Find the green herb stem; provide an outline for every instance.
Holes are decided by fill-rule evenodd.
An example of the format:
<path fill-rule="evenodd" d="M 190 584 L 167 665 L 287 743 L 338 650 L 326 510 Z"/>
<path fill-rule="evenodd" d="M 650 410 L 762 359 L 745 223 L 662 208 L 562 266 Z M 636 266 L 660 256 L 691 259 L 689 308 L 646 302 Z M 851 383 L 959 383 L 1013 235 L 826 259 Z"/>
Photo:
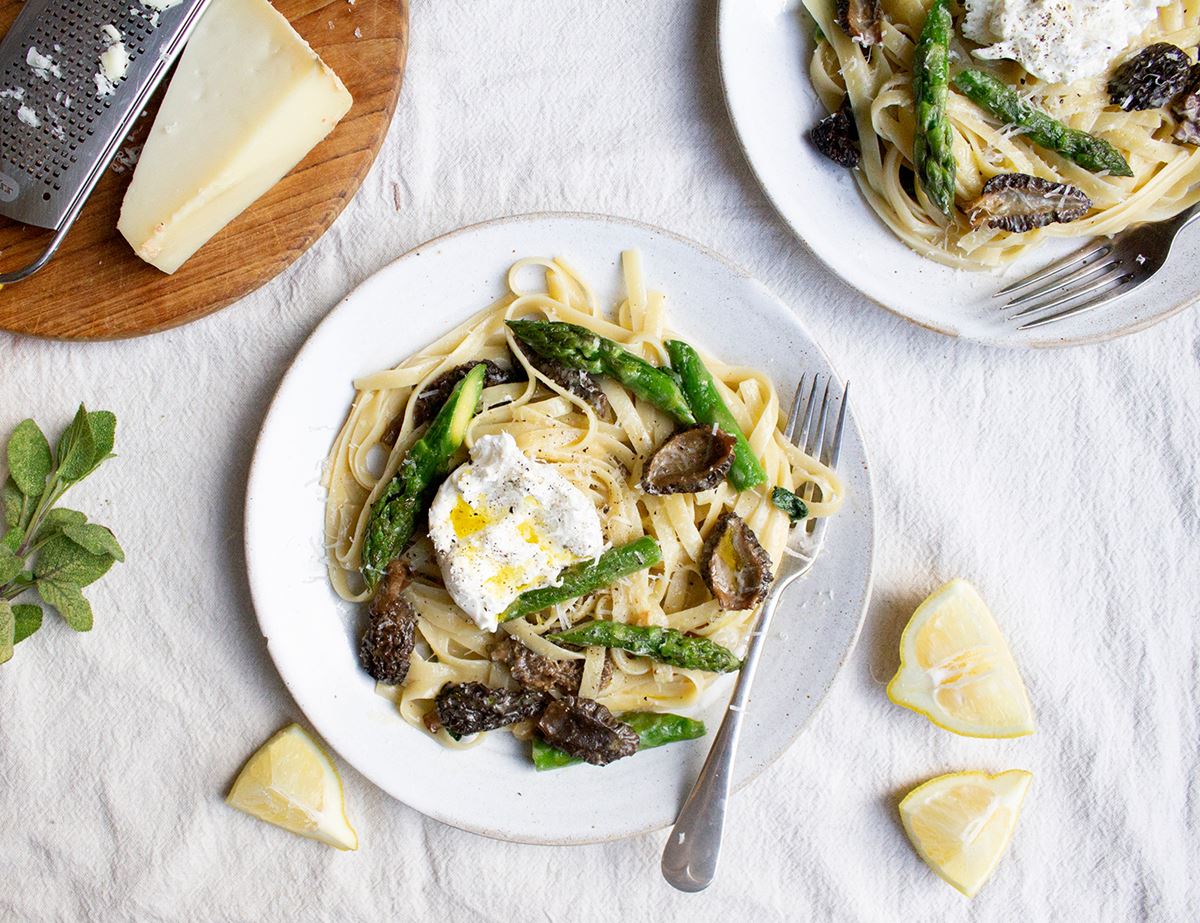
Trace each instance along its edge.
<path fill-rule="evenodd" d="M 0 588 L 0 599 L 11 601 L 21 594 L 35 585 L 36 581 L 31 572 L 24 572 Z"/>

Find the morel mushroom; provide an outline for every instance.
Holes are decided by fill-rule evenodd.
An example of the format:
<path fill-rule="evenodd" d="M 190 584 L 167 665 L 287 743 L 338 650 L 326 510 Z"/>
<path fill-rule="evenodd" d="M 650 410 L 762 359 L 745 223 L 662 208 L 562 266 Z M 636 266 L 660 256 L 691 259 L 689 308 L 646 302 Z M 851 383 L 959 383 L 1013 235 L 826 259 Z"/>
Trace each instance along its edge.
<path fill-rule="evenodd" d="M 1189 120 L 1184 120 L 1178 124 L 1173 134 L 1175 140 L 1185 144 L 1200 145 L 1200 124 Z"/>
<path fill-rule="evenodd" d="M 442 726 L 455 738 L 491 730 L 538 716 L 551 699 L 544 692 L 526 689 L 518 691 L 491 688 L 480 682 L 446 685 L 436 696 L 437 717 Z"/>
<path fill-rule="evenodd" d="M 415 398 L 414 426 L 419 426 L 433 418 L 456 386 L 475 365 L 483 364 L 487 367 L 483 387 L 523 380 L 523 372 L 518 365 L 506 368 L 491 360 L 481 360 L 456 366 L 441 374 L 426 386 Z M 403 425 L 404 413 L 402 409 L 391 421 L 380 441 L 387 445 L 394 445 Z"/>
<path fill-rule="evenodd" d="M 607 397 L 592 374 L 582 369 L 573 368 L 558 360 L 542 356 L 530 350 L 526 350 L 526 358 L 533 367 L 565 390 L 584 400 L 601 419 L 609 420 L 614 417 Z"/>
<path fill-rule="evenodd" d="M 652 456 L 643 475 L 641 486 L 646 493 L 656 495 L 683 493 L 696 493 L 714 488 L 726 478 L 733 463 L 736 439 L 715 425 L 700 424 L 681 431 L 669 438 Z"/>
<path fill-rule="evenodd" d="M 503 664 L 507 667 L 514 680 L 526 688 L 546 692 L 555 692 L 567 695 L 578 693 L 584 670 L 584 660 L 554 660 L 536 653 L 513 637 L 505 637 L 493 646 L 490 653 L 492 661 Z M 601 690 L 611 681 L 612 667 L 606 657 L 603 665 L 600 683 Z"/>
<path fill-rule="evenodd" d="M 986 226 L 1015 233 L 1021 233 L 1053 223 L 1063 223 L 1076 220 L 1084 216 L 1092 207 L 1092 201 L 1078 188 L 1025 174 L 1000 174 L 985 182 L 981 195 L 971 207 L 968 217 L 972 227 Z"/>
<path fill-rule="evenodd" d="M 414 414 L 414 425 L 420 425 L 434 417 L 450 395 L 454 388 L 474 366 L 482 363 L 486 368 L 483 386 L 488 387 L 525 379 L 523 371 L 518 364 L 510 368 L 506 368 L 491 360 L 485 359 L 456 366 L 441 374 L 426 386 L 417 396 Z"/>
<path fill-rule="evenodd" d="M 856 43 L 864 47 L 868 47 L 882 44 L 882 17 L 880 0 L 837 0 L 837 20 L 844 32 Z"/>
<path fill-rule="evenodd" d="M 861 150 L 857 125 L 847 97 L 839 109 L 819 122 L 809 133 L 814 144 L 821 153 L 839 165 L 849 169 L 858 167 L 861 157 Z"/>
<path fill-rule="evenodd" d="M 1169 43 L 1161 42 L 1150 45 L 1118 68 L 1108 82 L 1108 90 L 1111 102 L 1126 111 L 1153 109 L 1167 104 L 1187 87 L 1191 65 L 1187 54 L 1181 49 Z"/>
<path fill-rule="evenodd" d="M 1171 109 L 1180 121 L 1174 133 L 1174 139 L 1189 144 L 1200 144 L 1200 64 L 1195 64 L 1190 68 L 1187 82 L 1184 88 L 1172 103 Z"/>
<path fill-rule="evenodd" d="M 604 765 L 637 752 L 639 745 L 639 735 L 627 724 L 618 720 L 607 708 L 594 700 L 569 696 L 552 702 L 546 708 L 538 722 L 538 731 L 547 742 L 569 754 L 593 765 Z"/>
<path fill-rule="evenodd" d="M 416 613 L 407 599 L 402 595 L 410 580 L 408 568 L 400 559 L 389 563 L 386 573 L 369 605 L 368 614 L 368 625 L 362 637 L 360 647 L 360 660 L 367 673 L 378 681 L 388 685 L 398 686 L 405 682 L 415 641 Z"/>
<path fill-rule="evenodd" d="M 701 561 L 701 575 L 722 610 L 746 610 L 756 605 L 764 598 L 773 578 L 770 557 L 748 525 L 738 515 L 727 511 L 718 520 L 703 549 Z"/>

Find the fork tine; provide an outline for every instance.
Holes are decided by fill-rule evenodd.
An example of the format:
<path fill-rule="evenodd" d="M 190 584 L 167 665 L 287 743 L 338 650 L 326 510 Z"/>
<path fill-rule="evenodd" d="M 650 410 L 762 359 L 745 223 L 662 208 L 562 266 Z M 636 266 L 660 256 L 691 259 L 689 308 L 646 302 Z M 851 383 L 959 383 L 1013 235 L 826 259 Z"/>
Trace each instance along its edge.
<path fill-rule="evenodd" d="M 1042 299 L 1026 306 L 1020 311 L 1010 316 L 1009 320 L 1016 320 L 1060 305 L 1092 292 L 1121 273 L 1123 268 L 1119 261 L 1114 260 L 1105 264 L 1096 272 L 1088 271 L 1076 278 L 1071 285 L 1057 289 L 1052 286 L 1047 294 L 1051 296 L 1051 300 Z"/>
<path fill-rule="evenodd" d="M 816 392 L 820 379 L 820 375 L 814 375 L 813 381 L 806 400 L 804 414 L 804 420 L 799 433 L 792 439 L 793 443 L 803 448 L 809 443 L 811 428 L 814 417 Z"/>
<path fill-rule="evenodd" d="M 804 423 L 799 438 L 793 441 L 800 449 L 810 456 L 819 459 L 828 415 L 829 390 L 832 378 L 826 384 L 820 406 L 818 428 L 814 430 L 813 424 L 816 407 L 817 390 L 820 382 L 820 375 L 815 375 L 808 399 Z M 816 484 L 806 483 L 799 492 L 800 499 L 806 503 L 813 501 Z M 810 518 L 805 521 L 804 528 L 810 535 L 814 535 L 814 521 Z"/>
<path fill-rule="evenodd" d="M 844 385 L 839 411 L 830 443 L 824 447 L 828 465 L 835 469 L 839 460 L 848 404 L 849 382 Z M 810 518 L 805 527 L 814 546 L 819 548 L 823 543 L 828 521 L 824 516 L 814 520 Z M 805 490 L 803 499 L 807 502 L 812 500 L 815 492 L 815 485 L 809 484 Z M 825 418 L 829 401 L 829 386 L 827 386 L 824 405 L 822 409 L 822 421 Z M 829 385 L 833 384 L 831 379 Z"/>
<path fill-rule="evenodd" d="M 794 442 L 795 438 L 796 429 L 803 404 L 804 390 L 804 384 L 807 376 L 805 372 L 801 377 L 798 383 L 792 403 L 789 412 L 788 419 L 785 430 L 785 435 L 788 440 Z"/>
<path fill-rule="evenodd" d="M 1120 260 L 1113 258 L 1104 261 L 1100 260 L 1084 265 L 1066 275 L 1054 279 L 1012 299 L 1003 307 L 1006 310 L 1024 306 L 1058 290 L 1066 289 L 1070 285 L 1079 283 L 1118 264 Z M 1029 311 L 1039 310 L 1036 306 L 1014 315 L 1010 319 L 1019 318 Z"/>
<path fill-rule="evenodd" d="M 1113 249 L 1110 241 L 1083 248 L 1005 287 L 994 293 L 992 297 L 1001 297 L 1017 291 L 1027 286 L 1050 278 L 1077 265 L 1085 265 L 1090 261 L 1108 254 Z"/>
<path fill-rule="evenodd" d="M 1124 272 L 1120 266 L 1091 281 L 1085 286 L 1064 294 L 1056 299 L 1022 311 L 1016 317 L 1023 316 L 1060 307 L 1081 298 L 1106 289 L 1112 285 L 1122 285 L 1134 278 L 1132 273 Z"/>
<path fill-rule="evenodd" d="M 849 385 L 848 380 L 844 386 L 842 398 L 829 452 L 829 467 L 836 469 L 840 456 L 840 452 L 848 403 Z"/>
<path fill-rule="evenodd" d="M 1132 279 L 1132 275 L 1128 275 L 1118 282 L 1115 287 L 1096 298 L 1068 308 L 1064 310 L 1029 322 L 1019 327 L 1018 330 L 1026 330 L 1036 328 L 1098 308 L 1126 295 L 1133 288 L 1137 288 L 1136 284 L 1132 286 L 1128 284 Z"/>
<path fill-rule="evenodd" d="M 832 383 L 832 376 L 827 380 L 821 401 L 816 430 L 811 436 L 810 440 L 805 444 L 805 451 L 814 458 L 820 459 L 822 454 L 828 417 L 830 397 L 830 390 Z"/>

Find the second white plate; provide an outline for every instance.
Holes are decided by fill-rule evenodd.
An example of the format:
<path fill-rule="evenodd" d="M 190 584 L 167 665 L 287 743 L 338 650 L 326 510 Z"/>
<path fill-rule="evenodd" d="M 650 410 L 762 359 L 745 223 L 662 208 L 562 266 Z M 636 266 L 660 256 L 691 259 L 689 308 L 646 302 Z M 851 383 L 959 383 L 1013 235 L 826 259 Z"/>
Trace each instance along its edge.
<path fill-rule="evenodd" d="M 711 733 L 700 740 L 649 751 L 600 769 L 584 765 L 543 773 L 532 770 L 527 745 L 499 732 L 466 752 L 448 750 L 403 721 L 358 665 L 356 650 L 362 608 L 342 602 L 327 585 L 322 532 L 324 492 L 319 483 L 322 463 L 349 407 L 355 377 L 395 364 L 499 297 L 509 264 L 522 255 L 563 256 L 592 284 L 602 304 L 613 304 L 621 292 L 620 250 L 641 249 L 648 283 L 666 292 L 670 327 L 726 360 L 764 368 L 788 396 L 802 371 L 832 373 L 829 363 L 790 310 L 758 283 L 700 246 L 651 227 L 591 216 L 545 215 L 509 219 L 469 228 L 419 247 L 371 277 L 330 313 L 302 348 L 280 386 L 263 426 L 252 466 L 246 502 L 246 556 L 255 609 L 270 652 L 289 690 L 317 730 L 340 755 L 382 788 L 423 813 L 466 830 L 504 839 L 541 843 L 580 843 L 621 837 L 671 824 L 705 756 L 724 708 L 719 701 L 702 713 Z M 743 784 L 780 756 L 812 716 L 855 643 L 869 594 L 873 551 L 873 500 L 864 447 L 851 409 L 841 459 L 849 498 L 829 528 L 826 548 L 812 572 L 787 595 L 761 666 L 743 732 L 736 782 Z"/>
<path fill-rule="evenodd" d="M 726 101 L 741 145 L 768 198 L 791 228 L 834 272 L 873 301 L 913 322 L 940 332 L 996 345 L 1034 347 L 1072 345 L 1108 339 L 1140 330 L 1189 306 L 1200 294 L 1200 285 L 1191 269 L 1200 259 L 1200 233 L 1187 234 L 1177 242 L 1171 260 L 1155 277 L 1130 296 L 1104 308 L 1034 330 L 1019 331 L 1017 322 L 1007 320 L 992 292 L 1083 244 L 1061 240 L 1000 273 L 957 271 L 921 257 L 904 245 L 876 216 L 861 195 L 850 173 L 824 158 L 808 140 L 808 131 L 826 114 L 811 85 L 808 68 L 812 50 L 811 27 L 800 0 L 721 0 L 718 22 L 719 59 Z"/>

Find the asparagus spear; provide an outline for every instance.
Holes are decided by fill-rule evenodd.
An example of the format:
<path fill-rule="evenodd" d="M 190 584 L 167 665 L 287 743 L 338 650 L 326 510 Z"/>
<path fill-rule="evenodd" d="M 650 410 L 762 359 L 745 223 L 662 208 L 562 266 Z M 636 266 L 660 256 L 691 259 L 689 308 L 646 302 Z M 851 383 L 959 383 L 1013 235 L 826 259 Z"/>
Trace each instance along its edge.
<path fill-rule="evenodd" d="M 425 510 L 435 480 L 446 472 L 454 455 L 462 444 L 467 427 L 478 408 L 487 367 L 482 363 L 475 366 L 455 387 L 423 436 L 411 446 L 393 478 L 372 507 L 364 537 L 361 572 L 369 589 L 373 591 L 392 560 L 399 556 L 410 544 L 418 516 Z"/>
<path fill-rule="evenodd" d="M 560 575 L 558 584 L 524 592 L 500 615 L 499 621 L 503 622 L 543 610 L 552 605 L 582 596 L 612 584 L 621 577 L 653 566 L 662 560 L 661 548 L 656 540 L 648 535 L 627 544 L 610 549 L 594 561 L 581 562 L 566 569 Z"/>
<path fill-rule="evenodd" d="M 773 504 L 788 515 L 792 523 L 799 522 L 808 516 L 807 504 L 795 493 L 785 488 L 776 486 L 772 491 L 771 498 Z"/>
<path fill-rule="evenodd" d="M 527 320 L 511 320 L 506 323 L 520 341 L 541 356 L 556 360 L 570 367 L 615 378 L 635 394 L 661 408 L 682 423 L 690 425 L 696 422 L 677 380 L 667 371 L 656 367 L 626 350 L 614 342 L 580 326 L 563 322 Z"/>
<path fill-rule="evenodd" d="M 690 408 L 699 423 L 715 424 L 735 439 L 734 460 L 728 475 L 730 481 L 739 492 L 755 486 L 766 480 L 765 472 L 731 413 L 716 388 L 713 378 L 694 349 L 687 343 L 673 339 L 665 344 L 673 368 L 681 377 L 683 390 Z"/>
<path fill-rule="evenodd" d="M 695 669 L 721 673 L 736 671 L 742 664 L 732 651 L 706 638 L 689 636 L 677 630 L 653 626 L 638 626 L 612 621 L 593 621 L 545 636 L 557 643 L 584 646 L 600 646 L 622 649 L 636 655 L 645 656 L 685 669 Z"/>
<path fill-rule="evenodd" d="M 1122 154 L 1106 140 L 1077 129 L 1071 128 L 1035 107 L 1010 87 L 989 73 L 978 70 L 964 70 L 953 79 L 954 87 L 993 116 L 1005 123 L 1020 127 L 1026 136 L 1037 145 L 1054 151 L 1092 172 L 1106 171 L 1116 176 L 1132 176 L 1133 172 Z"/>
<path fill-rule="evenodd" d="M 707 732 L 703 722 L 678 715 L 647 712 L 637 712 L 623 715 L 620 720 L 632 727 L 639 737 L 639 751 L 681 741 L 702 737 Z M 535 737 L 532 743 L 532 758 L 536 770 L 544 771 L 581 763 L 581 760 Z"/>
<path fill-rule="evenodd" d="M 956 164 L 952 147 L 952 133 L 947 111 L 949 83 L 949 46 L 953 25 L 947 0 L 934 0 L 920 35 L 914 52 L 912 81 L 916 118 L 916 131 L 914 145 L 914 163 L 918 179 L 929 201 L 944 214 L 950 215 L 954 200 Z"/>

